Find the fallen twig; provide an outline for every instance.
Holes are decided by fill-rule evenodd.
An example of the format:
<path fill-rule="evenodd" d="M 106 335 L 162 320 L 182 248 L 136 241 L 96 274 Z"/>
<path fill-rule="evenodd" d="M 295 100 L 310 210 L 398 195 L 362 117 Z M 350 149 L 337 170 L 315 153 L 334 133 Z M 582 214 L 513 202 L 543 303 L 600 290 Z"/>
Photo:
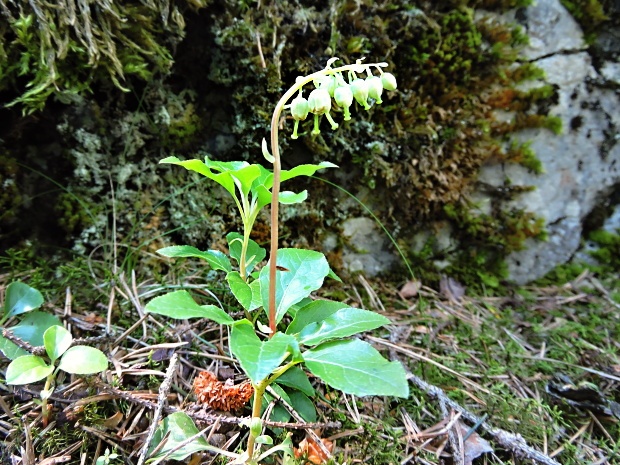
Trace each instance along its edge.
<path fill-rule="evenodd" d="M 213 423 L 217 422 L 229 424 L 240 424 L 248 421 L 251 417 L 247 416 L 240 417 L 228 416 L 207 412 L 201 409 L 192 410 L 191 408 L 181 409 L 176 407 L 166 406 L 162 409 L 167 413 L 183 412 L 193 419 L 200 422 L 207 423 Z M 153 410 L 157 408 L 158 404 L 138 396 L 133 395 L 131 391 L 125 391 L 114 388 L 98 380 L 97 383 L 104 392 L 133 403 L 138 404 L 146 408 Z M 342 427 L 342 423 L 338 421 L 319 423 L 293 423 L 264 420 L 263 423 L 267 426 L 292 429 L 315 429 L 319 428 L 332 429 L 338 429 Z"/>
<path fill-rule="evenodd" d="M 159 391 L 157 407 L 154 412 L 152 422 L 150 427 L 138 460 L 137 465 L 143 465 L 145 460 L 146 460 L 150 445 L 158 425 L 159 419 L 167 399 L 168 393 L 170 390 L 173 378 L 177 367 L 178 360 L 178 356 L 176 353 L 171 357 L 169 366 L 164 379 L 160 386 Z"/>
<path fill-rule="evenodd" d="M 425 392 L 430 396 L 439 400 L 454 410 L 460 412 L 462 416 L 472 423 L 479 423 L 482 429 L 493 437 L 498 444 L 512 451 L 515 455 L 532 460 L 547 465 L 560 465 L 559 463 L 548 456 L 533 448 L 527 444 L 521 435 L 511 433 L 502 429 L 491 426 L 487 422 L 482 420 L 459 404 L 448 397 L 442 389 L 427 383 L 412 373 L 408 373 L 407 379 Z"/>
<path fill-rule="evenodd" d="M 484 431 L 492 436 L 498 444 L 512 451 L 515 455 L 539 462 L 546 465 L 560 465 L 557 461 L 535 449 L 528 445 L 522 436 L 491 426 L 485 421 L 469 411 L 456 402 L 449 398 L 441 388 L 429 384 L 409 371 L 404 363 L 403 365 L 407 373 L 407 379 L 425 392 L 430 396 L 438 400 L 442 409 L 446 406 L 456 411 L 461 413 L 463 417 L 473 424 L 479 425 Z M 397 345 L 377 337 L 369 337 L 370 340 L 384 345 L 390 349 L 393 358 L 399 358 L 396 352 L 404 350 Z M 404 351 L 409 354 L 412 351 Z"/>
<path fill-rule="evenodd" d="M 16 336 L 9 330 L 3 328 L 2 332 L 2 336 L 9 340 L 32 355 L 43 356 L 47 354 L 45 346 L 33 346 L 29 343 Z M 78 345 L 92 345 L 108 341 L 112 339 L 110 335 L 101 335 L 103 336 L 98 336 L 83 338 L 76 338 L 72 340 L 70 347 Z"/>

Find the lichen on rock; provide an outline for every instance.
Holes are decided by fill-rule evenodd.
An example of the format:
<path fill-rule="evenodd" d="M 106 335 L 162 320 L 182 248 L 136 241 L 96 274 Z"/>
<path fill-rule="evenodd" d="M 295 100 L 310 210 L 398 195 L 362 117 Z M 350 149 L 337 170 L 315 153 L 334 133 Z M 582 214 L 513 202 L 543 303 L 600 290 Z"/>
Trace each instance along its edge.
<path fill-rule="evenodd" d="M 155 164 L 164 156 L 210 157 L 225 160 L 261 160 L 259 143 L 268 131 L 271 112 L 285 85 L 292 83 L 298 75 L 315 71 L 334 55 L 349 63 L 365 55 L 387 61 L 399 81 L 398 90 L 383 93 L 381 106 L 373 101 L 369 114 L 351 105 L 355 117 L 343 122 L 337 131 L 311 136 L 312 123 L 300 122 L 300 139 L 281 138 L 284 167 L 327 159 L 344 167 L 340 174 L 326 174 L 329 180 L 361 198 L 410 255 L 418 273 L 431 282 L 441 272 L 471 280 L 493 275 L 496 282 L 506 277 L 505 257 L 544 237 L 541 212 L 518 199 L 536 198 L 529 186 L 542 186 L 554 165 L 540 157 L 557 139 L 556 132 L 577 125 L 579 119 L 568 120 L 556 110 L 567 103 L 565 85 L 553 76 L 555 56 L 526 56 L 521 51 L 535 49 L 539 39 L 533 26 L 523 20 L 533 11 L 529 1 L 462 1 L 380 3 L 341 1 L 326 9 L 312 2 L 277 2 L 255 4 L 214 0 L 196 14 L 187 10 L 172 34 L 157 15 L 147 16 L 156 44 L 177 44 L 167 49 L 174 64 L 167 73 L 157 73 L 150 54 L 137 57 L 153 71 L 146 84 L 131 80 L 133 92 L 91 87 L 92 95 L 79 92 L 41 118 L 55 130 L 54 151 L 62 162 L 53 174 L 64 180 L 59 222 L 82 251 L 110 239 L 111 216 L 115 214 L 117 238 L 132 247 L 174 242 L 211 246 L 238 221 L 217 190 Z M 312 180 L 309 202 L 283 211 L 283 241 L 289 246 L 331 244 L 333 258 L 362 251 L 339 236 L 348 220 L 367 225 L 365 209 L 330 184 Z M 15 156 L 30 150 L 24 140 L 17 136 L 5 138 Z M 112 82 L 103 53 L 97 65 L 105 82 Z M 431 243 L 437 231 L 449 231 L 451 236 L 440 244 Z M 264 239 L 268 220 L 260 217 L 256 237 Z M 292 132 L 293 120 L 282 119 L 282 134 Z M 584 123 L 595 125 L 594 116 L 574 114 Z M 80 40 L 75 29 L 67 30 L 75 42 Z M 76 57 L 89 58 L 87 46 Z M 532 44 L 526 50 L 527 34 L 532 35 Z M 12 53 L 23 49 L 18 40 Z M 79 214 L 86 207 L 92 214 Z M 571 71 L 578 74 L 588 67 Z"/>

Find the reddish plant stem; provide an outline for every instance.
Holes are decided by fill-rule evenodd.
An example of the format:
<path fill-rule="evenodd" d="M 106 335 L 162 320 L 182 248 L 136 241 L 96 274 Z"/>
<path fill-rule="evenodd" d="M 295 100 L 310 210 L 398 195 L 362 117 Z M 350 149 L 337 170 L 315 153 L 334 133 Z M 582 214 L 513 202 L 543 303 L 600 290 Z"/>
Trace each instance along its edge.
<path fill-rule="evenodd" d="M 278 125 L 281 112 L 281 108 L 284 104 L 279 103 L 273 113 L 271 124 L 271 138 L 272 156 L 274 157 L 273 168 L 273 180 L 271 210 L 271 228 L 270 251 L 269 286 L 269 316 L 270 338 L 276 333 L 276 261 L 278 247 L 279 231 L 279 201 L 281 165 L 278 142 Z M 284 100 L 284 95 L 280 101 Z"/>
<path fill-rule="evenodd" d="M 359 62 L 353 65 L 347 65 L 336 68 L 330 68 L 329 61 L 328 67 L 312 74 L 298 79 L 296 83 L 282 96 L 275 108 L 272 116 L 270 141 L 273 159 L 273 179 L 271 209 L 271 239 L 270 250 L 268 314 L 269 318 L 270 338 L 276 333 L 276 275 L 277 265 L 276 260 L 278 248 L 279 230 L 279 204 L 278 200 L 280 191 L 281 167 L 278 136 L 280 117 L 287 102 L 306 84 L 323 75 L 331 75 L 348 71 L 363 72 L 371 67 L 381 68 L 388 65 L 384 63 L 376 63 L 369 65 L 363 65 Z"/>

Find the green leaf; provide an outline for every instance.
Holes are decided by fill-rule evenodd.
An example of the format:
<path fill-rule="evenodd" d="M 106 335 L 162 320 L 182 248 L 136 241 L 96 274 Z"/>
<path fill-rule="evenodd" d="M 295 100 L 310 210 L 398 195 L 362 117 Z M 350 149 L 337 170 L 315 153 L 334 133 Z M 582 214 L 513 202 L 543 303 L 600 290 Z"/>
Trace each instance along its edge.
<path fill-rule="evenodd" d="M 261 341 L 256 334 L 252 323 L 246 319 L 234 323 L 230 337 L 230 350 L 239 361 L 244 371 L 253 383 L 257 384 L 266 378 L 286 359 L 291 356 L 295 359 L 299 359 L 299 348 L 294 337 L 281 333 L 277 333 L 271 338 L 265 341 Z"/>
<path fill-rule="evenodd" d="M 62 326 L 58 325 L 54 325 L 46 330 L 43 336 L 44 344 L 47 354 L 51 360 L 52 364 L 64 353 L 68 350 L 71 345 L 73 338 L 69 331 Z"/>
<path fill-rule="evenodd" d="M 7 384 L 20 385 L 33 383 L 44 379 L 52 373 L 55 367 L 47 364 L 43 358 L 33 355 L 24 355 L 12 361 L 7 368 L 6 373 L 6 380 Z"/>
<path fill-rule="evenodd" d="M 303 393 L 299 391 L 293 391 L 289 393 L 289 398 L 292 406 L 296 412 L 300 414 L 305 421 L 313 423 L 317 421 L 317 414 L 316 409 L 314 403 L 308 396 Z"/>
<path fill-rule="evenodd" d="M 215 181 L 227 190 L 233 197 L 237 198 L 235 189 L 238 188 L 243 197 L 247 197 L 253 183 L 261 174 L 261 165 L 251 165 L 246 162 L 225 162 L 211 161 L 207 156 L 204 162 L 197 159 L 182 161 L 175 157 L 169 157 L 159 162 L 174 164 L 185 167 L 188 170 L 197 172 L 206 177 Z"/>
<path fill-rule="evenodd" d="M 214 250 L 201 251 L 193 246 L 181 245 L 183 246 L 171 246 L 160 249 L 156 252 L 161 255 L 172 258 L 179 258 L 184 257 L 205 259 L 214 270 L 219 270 L 227 272 L 231 272 L 232 268 L 229 260 L 225 254 L 220 251 Z"/>
<path fill-rule="evenodd" d="M 302 354 L 306 365 L 311 372 L 332 387 L 357 396 L 386 395 L 407 398 L 409 391 L 405 372 L 400 362 L 390 362 L 383 358 L 380 353 L 369 344 L 357 339 L 341 341 L 329 342 L 307 351 Z"/>
<path fill-rule="evenodd" d="M 260 209 L 271 202 L 271 189 L 273 185 L 273 173 L 261 167 L 261 176 L 256 179 L 252 187 L 251 191 L 257 203 L 257 208 Z M 281 182 L 300 176 L 310 176 L 314 174 L 319 170 L 325 168 L 338 167 L 330 162 L 322 162 L 317 165 L 306 164 L 298 166 L 290 170 L 281 170 Z M 282 203 L 297 203 L 305 200 L 308 192 L 303 192 L 298 194 L 292 193 L 281 193 L 278 200 Z"/>
<path fill-rule="evenodd" d="M 341 278 L 331 269 L 330 270 L 329 274 L 328 272 L 328 277 L 337 281 L 338 282 L 342 283 L 343 282 Z"/>
<path fill-rule="evenodd" d="M 273 185 L 273 173 L 262 167 L 261 175 L 254 183 L 252 187 L 252 192 L 257 204 L 257 208 L 260 209 L 271 202 L 271 189 Z M 300 176 L 310 176 L 314 174 L 319 170 L 325 168 L 338 167 L 330 162 L 322 162 L 317 165 L 306 164 L 298 166 L 290 170 L 282 170 L 280 176 L 281 182 Z M 306 192 L 296 194 L 292 193 L 282 193 L 277 200 L 282 203 L 296 203 L 305 200 Z"/>
<path fill-rule="evenodd" d="M 278 198 L 280 203 L 285 204 L 294 204 L 301 203 L 306 200 L 308 195 L 306 189 L 303 192 L 297 193 L 290 191 L 284 191 L 280 193 Z"/>
<path fill-rule="evenodd" d="M 44 300 L 42 294 L 37 290 L 21 282 L 14 282 L 9 284 L 6 290 L 5 299 L 4 312 L 6 317 L 10 317 L 37 309 L 43 304 Z"/>
<path fill-rule="evenodd" d="M 314 299 L 308 297 L 301 300 L 295 304 L 290 307 L 287 311 L 287 314 L 293 318 L 295 318 L 296 315 L 299 310 L 315 300 L 312 300 Z"/>
<path fill-rule="evenodd" d="M 250 283 L 250 287 L 252 294 L 252 301 L 250 307 L 247 311 L 251 311 L 258 308 L 262 306 L 261 284 L 259 278 Z"/>
<path fill-rule="evenodd" d="M 225 175 L 214 173 L 209 166 L 200 160 L 196 159 L 181 161 L 176 157 L 172 156 L 161 160 L 159 164 L 173 164 L 182 166 L 188 170 L 196 172 L 215 181 L 235 197 L 235 183 L 231 176 L 227 172 Z M 228 167 L 225 167 L 222 162 L 218 167 L 223 168 L 215 171 L 222 171 L 229 168 L 228 171 L 235 168 L 240 169 L 241 165 L 235 165 Z M 250 166 L 246 162 L 243 166 Z M 205 161 L 209 161 L 207 157 Z M 212 163 L 211 167 L 215 167 Z"/>
<path fill-rule="evenodd" d="M 305 372 L 301 368 L 294 366 L 290 368 L 276 380 L 277 383 L 297 390 L 302 392 L 308 396 L 314 396 L 315 392 Z"/>
<path fill-rule="evenodd" d="M 275 422 L 288 422 L 291 418 L 290 414 L 287 409 L 278 403 L 273 409 L 268 419 Z M 287 392 L 277 384 L 271 384 L 271 388 L 283 399 L 283 401 L 291 405 L 292 403 Z M 275 398 L 271 393 L 265 391 L 261 408 L 261 416 L 263 416 L 268 407 Z M 280 428 L 271 428 L 276 432 L 282 431 Z"/>
<path fill-rule="evenodd" d="M 68 349 L 61 358 L 59 365 L 59 369 L 72 374 L 91 374 L 100 372 L 108 368 L 108 361 L 106 355 L 98 349 L 87 346 L 75 346 Z"/>
<path fill-rule="evenodd" d="M 299 165 L 295 167 L 290 170 L 281 170 L 281 182 L 300 176 L 311 176 L 315 174 L 318 170 L 326 168 L 336 168 L 339 166 L 329 162 L 322 162 L 317 165 L 309 164 Z M 268 186 L 271 188 L 272 183 Z"/>
<path fill-rule="evenodd" d="M 370 311 L 348 307 L 340 309 L 328 316 L 305 326 L 296 336 L 300 344 L 311 345 L 317 345 L 332 339 L 344 338 L 364 331 L 368 331 L 382 326 L 391 322 L 388 318 Z M 297 317 L 302 313 L 303 309 L 298 312 Z"/>
<path fill-rule="evenodd" d="M 291 439 L 292 435 L 291 433 L 287 433 L 285 439 L 279 444 L 270 448 L 264 452 L 256 459 L 257 463 L 264 463 L 265 459 L 271 456 L 273 456 L 277 453 L 282 452 L 282 464 L 288 465 L 295 463 L 293 456 L 293 444 Z"/>
<path fill-rule="evenodd" d="M 299 249 L 279 249 L 277 256 L 277 265 L 289 271 L 277 270 L 276 275 L 276 320 L 280 321 L 290 307 L 321 287 L 325 278 L 329 272 L 329 266 L 324 255 L 315 251 Z M 267 311 L 269 307 L 269 262 L 261 271 L 259 276 L 263 308 Z"/>
<path fill-rule="evenodd" d="M 155 432 L 149 448 L 149 461 L 154 461 L 164 456 L 170 451 L 175 449 L 182 443 L 191 437 L 199 433 L 199 431 L 189 416 L 183 412 L 175 412 L 165 418 L 162 423 Z M 172 453 L 168 458 L 169 460 L 183 461 L 190 455 L 197 452 L 204 451 L 215 450 L 215 448 L 209 445 L 203 437 L 199 437 Z M 156 454 L 151 457 L 150 454 L 160 445 L 164 438 L 166 442 Z"/>
<path fill-rule="evenodd" d="M 187 290 L 178 290 L 165 295 L 156 297 L 146 304 L 145 308 L 146 312 L 153 313 L 177 319 L 202 318 L 210 319 L 219 324 L 232 324 L 234 321 L 228 314 L 218 307 L 213 305 L 198 305 Z"/>
<path fill-rule="evenodd" d="M 11 341 L 5 338 L 4 336 L 0 335 L 0 350 L 8 359 L 13 360 L 21 356 L 28 355 L 28 352 L 21 348 Z"/>
<path fill-rule="evenodd" d="M 248 247 L 246 253 L 246 269 L 247 275 L 250 275 L 255 266 L 263 260 L 266 256 L 266 250 L 260 246 L 254 241 L 250 239 L 248 243 Z M 243 237 L 240 233 L 232 232 L 227 234 L 226 238 L 229 245 L 229 252 L 231 257 L 234 258 L 239 264 L 242 250 Z"/>
<path fill-rule="evenodd" d="M 57 325 L 61 325 L 60 319 L 54 315 L 42 312 L 37 310 L 27 314 L 21 319 L 20 323 L 10 328 L 15 336 L 29 343 L 34 346 L 40 346 L 44 344 L 43 337 L 46 330 L 51 327 Z"/>
<path fill-rule="evenodd" d="M 307 326 L 313 323 L 322 321 L 335 313 L 339 310 L 348 307 L 347 305 L 341 302 L 326 300 L 314 300 L 309 303 L 298 310 L 293 320 L 287 328 L 286 333 L 289 334 L 298 334 Z"/>
<path fill-rule="evenodd" d="M 249 285 L 242 279 L 240 274 L 236 270 L 227 274 L 226 278 L 229 285 L 230 289 L 237 300 L 241 304 L 244 309 L 249 310 L 251 306 L 252 302 L 252 291 Z"/>

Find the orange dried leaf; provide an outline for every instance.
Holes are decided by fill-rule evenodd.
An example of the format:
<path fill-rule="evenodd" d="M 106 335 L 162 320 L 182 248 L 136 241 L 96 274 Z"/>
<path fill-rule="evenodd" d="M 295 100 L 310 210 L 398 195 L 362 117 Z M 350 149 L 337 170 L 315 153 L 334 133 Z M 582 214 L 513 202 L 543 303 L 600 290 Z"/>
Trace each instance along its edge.
<path fill-rule="evenodd" d="M 294 448 L 294 454 L 295 458 L 305 457 L 307 461 L 316 465 L 321 465 L 327 462 L 328 458 L 315 441 L 311 438 L 306 438 L 301 441 L 298 448 Z M 331 453 L 334 447 L 334 443 L 327 439 L 321 439 L 321 441 L 327 450 Z"/>
<path fill-rule="evenodd" d="M 214 409 L 225 411 L 236 410 L 242 407 L 249 401 L 253 394 L 253 388 L 248 380 L 238 385 L 234 385 L 232 380 L 228 380 L 224 383 L 220 382 L 212 372 L 204 371 L 198 374 L 194 381 L 193 388 L 199 402 L 206 404 Z"/>

